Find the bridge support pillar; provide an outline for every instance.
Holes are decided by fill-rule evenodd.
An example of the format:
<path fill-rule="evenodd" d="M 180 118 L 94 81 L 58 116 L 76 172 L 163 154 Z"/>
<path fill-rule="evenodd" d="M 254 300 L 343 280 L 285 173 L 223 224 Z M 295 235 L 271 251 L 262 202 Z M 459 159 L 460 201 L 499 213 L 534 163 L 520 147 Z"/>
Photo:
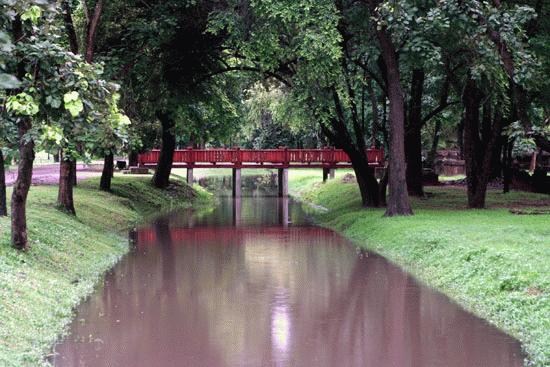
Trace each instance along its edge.
<path fill-rule="evenodd" d="M 193 183 L 193 168 L 187 168 L 187 183 L 190 185 L 194 184 Z"/>
<path fill-rule="evenodd" d="M 233 201 L 233 224 L 235 227 L 239 227 L 241 223 L 241 199 L 240 197 L 236 197 Z"/>
<path fill-rule="evenodd" d="M 335 169 L 333 168 L 323 168 L 323 182 L 326 182 L 328 178 L 329 179 L 334 179 L 335 177 Z"/>
<path fill-rule="evenodd" d="M 280 202 L 279 203 L 278 211 L 279 217 L 279 223 L 284 227 L 288 227 L 289 225 L 289 197 L 285 197 L 278 201 Z"/>
<path fill-rule="evenodd" d="M 281 197 L 288 197 L 288 168 L 281 168 L 283 169 L 278 169 L 278 196 Z"/>
<path fill-rule="evenodd" d="M 232 196 L 235 198 L 240 198 L 241 196 L 241 169 L 239 168 L 233 168 L 232 179 Z"/>

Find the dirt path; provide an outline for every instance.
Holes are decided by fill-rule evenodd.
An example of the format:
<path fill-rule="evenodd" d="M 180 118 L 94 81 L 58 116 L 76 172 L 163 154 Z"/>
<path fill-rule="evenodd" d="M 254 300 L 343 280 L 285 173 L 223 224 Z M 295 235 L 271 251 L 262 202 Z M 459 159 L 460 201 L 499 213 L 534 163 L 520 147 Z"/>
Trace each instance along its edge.
<path fill-rule="evenodd" d="M 59 180 L 59 164 L 48 164 L 46 165 L 38 165 L 33 168 L 33 172 L 32 185 L 57 185 Z M 102 168 L 101 165 L 91 165 L 77 164 L 77 180 L 80 181 L 87 178 L 100 176 Z M 17 175 L 17 169 L 15 168 L 6 171 L 6 183 L 9 187 L 15 182 Z"/>

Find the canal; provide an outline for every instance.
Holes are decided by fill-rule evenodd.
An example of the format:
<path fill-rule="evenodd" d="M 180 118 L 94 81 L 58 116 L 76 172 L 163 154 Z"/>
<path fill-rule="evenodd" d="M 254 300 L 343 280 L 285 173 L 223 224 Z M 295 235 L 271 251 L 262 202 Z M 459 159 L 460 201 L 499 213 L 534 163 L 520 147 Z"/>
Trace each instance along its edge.
<path fill-rule="evenodd" d="M 518 342 L 460 308 L 438 292 L 424 286 L 380 256 L 356 249 L 352 244 L 332 231 L 312 225 L 300 205 L 291 200 L 274 198 L 256 190 L 250 196 L 239 199 L 220 197 L 219 203 L 213 210 L 205 212 L 179 211 L 159 218 L 133 232 L 132 251 L 106 277 L 102 285 L 78 310 L 67 337 L 55 347 L 54 366 L 132 367 L 151 366 L 275 366 L 472 367 L 508 367 L 523 366 L 523 356 Z"/>

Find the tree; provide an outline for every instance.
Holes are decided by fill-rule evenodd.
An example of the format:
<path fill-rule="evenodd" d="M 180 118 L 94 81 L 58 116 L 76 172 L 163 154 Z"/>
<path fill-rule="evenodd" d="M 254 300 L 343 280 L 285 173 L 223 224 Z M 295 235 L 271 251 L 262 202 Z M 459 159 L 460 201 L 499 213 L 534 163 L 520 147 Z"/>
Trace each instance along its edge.
<path fill-rule="evenodd" d="M 284 147 L 305 148 L 319 148 L 323 146 L 318 124 L 311 121 L 310 116 L 301 113 L 300 108 L 296 106 L 288 88 L 276 81 L 256 82 L 245 90 L 242 110 L 244 127 L 242 131 L 243 136 L 241 139 L 246 147 L 257 149 L 263 149 Z"/>
<path fill-rule="evenodd" d="M 345 150 L 352 161 L 364 206 L 380 206 L 385 200 L 366 156 L 367 138 L 374 144 L 378 139 L 377 132 L 384 129 L 378 125 L 378 105 L 371 80 L 376 81 L 380 90 L 390 97 L 390 117 L 393 135 L 390 145 L 390 180 L 390 208 L 387 215 L 411 214 L 406 187 L 403 141 L 404 127 L 399 127 L 403 122 L 404 110 L 403 95 L 399 77 L 399 67 L 392 41 L 385 29 L 368 20 L 375 15 L 377 3 L 362 4 L 350 1 L 284 2 L 277 1 L 266 3 L 241 3 L 233 8 L 238 10 L 220 12 L 211 17 L 211 27 L 214 32 L 229 32 L 227 59 L 231 67 L 251 70 L 255 69 L 290 86 L 295 98 L 301 102 L 304 110 L 313 111 L 313 116 L 323 132 L 332 144 Z M 368 64 L 374 60 L 381 60 L 381 75 L 371 70 Z M 368 122 L 368 113 L 366 107 L 371 102 L 372 122 Z M 367 123 L 373 127 L 367 130 Z"/>
<path fill-rule="evenodd" d="M 87 63 L 57 43 L 58 37 L 56 22 L 57 9 L 54 5 L 43 8 L 35 5 L 20 11 L 18 2 L 13 10 L 14 15 L 12 31 L 16 46 L 14 59 L 8 68 L 13 68 L 20 84 L 19 88 L 9 93 L 6 99 L 6 110 L 9 119 L 13 120 L 18 131 L 17 142 L 19 150 L 18 163 L 18 175 L 12 195 L 12 244 L 19 249 L 28 249 L 28 241 L 26 227 L 26 200 L 31 181 L 35 145 L 54 146 L 63 150 L 65 158 L 61 164 L 61 179 L 58 199 L 60 206 L 74 214 L 74 206 L 72 196 L 71 163 L 77 156 L 85 154 L 85 150 L 104 146 L 105 142 L 97 132 L 97 126 L 115 119 L 123 126 L 129 122 L 116 110 L 116 99 L 112 98 L 117 87 L 101 79 L 101 67 Z"/>
<path fill-rule="evenodd" d="M 97 155 L 104 156 L 106 152 L 114 152 L 127 138 L 126 129 L 130 122 L 128 118 L 119 111 L 118 106 L 119 97 L 118 92 L 119 86 L 102 79 L 103 69 L 101 65 L 84 62 L 81 57 L 66 53 L 67 61 L 59 69 L 62 83 L 54 88 L 61 95 L 48 94 L 43 104 L 47 106 L 49 102 L 55 106 L 49 113 L 50 121 L 44 128 L 42 143 L 48 150 L 63 152 L 60 167 L 60 177 L 58 199 L 58 206 L 71 214 L 75 214 L 73 199 L 73 163 L 78 159 L 87 160 L 90 155 Z M 102 189 L 109 191 L 102 182 Z"/>
<path fill-rule="evenodd" d="M 14 74 L 8 72 L 6 63 L 14 57 L 14 46 L 9 35 L 13 19 L 10 15 L 10 8 L 7 3 L 0 2 L 0 46 L 0 84 L 0 105 L 5 106 L 7 96 L 7 92 L 20 86 L 20 82 Z M 14 142 L 16 134 L 15 126 L 11 120 L 9 120 L 4 108 L 0 106 L 0 116 L 1 120 L 0 129 L 0 216 L 7 216 L 7 200 L 5 173 L 6 159 L 6 154 L 10 149 Z"/>
<path fill-rule="evenodd" d="M 344 52 L 349 41 L 346 37 L 346 22 L 340 22 L 338 10 L 332 1 L 320 2 L 296 2 L 291 4 L 282 2 L 258 3 L 249 3 L 233 8 L 238 10 L 218 12 L 211 17 L 211 31 L 219 33 L 229 31 L 229 37 L 226 42 L 228 67 L 237 70 L 247 70 L 257 72 L 259 76 L 275 79 L 288 87 L 294 104 L 307 118 L 303 120 L 305 124 L 315 123 L 334 146 L 344 149 L 350 157 L 355 170 L 364 206 L 379 206 L 382 202 L 377 181 L 374 176 L 374 169 L 368 165 L 365 149 L 365 116 L 357 113 L 356 89 L 362 87 L 360 76 L 353 64 L 352 56 Z"/>
<path fill-rule="evenodd" d="M 407 190 L 406 175 L 404 141 L 404 119 L 405 113 L 403 96 L 403 92 L 400 79 L 399 67 L 395 48 L 386 27 L 382 26 L 376 33 L 381 49 L 381 54 L 386 66 L 387 78 L 388 97 L 390 102 L 390 112 L 389 116 L 390 124 L 390 151 L 389 178 L 389 187 L 390 191 L 385 216 L 408 215 L 412 214 Z"/>
<path fill-rule="evenodd" d="M 158 145 L 156 138 L 160 134 L 161 158 L 152 181 L 155 186 L 165 188 L 168 184 L 172 164 L 171 157 L 176 145 L 177 117 L 191 114 L 181 114 L 181 107 L 192 109 L 195 102 L 201 95 L 202 91 L 210 89 L 208 86 L 216 72 L 223 67 L 220 57 L 222 50 L 220 41 L 222 37 L 205 32 L 210 12 L 219 4 L 215 1 L 152 1 L 145 3 L 141 1 L 109 2 L 104 4 L 102 16 L 102 26 L 97 35 L 95 47 L 95 55 L 100 58 L 105 57 L 109 60 L 107 67 L 108 73 L 123 86 L 123 107 L 136 122 L 136 127 L 145 126 L 144 130 L 132 129 L 130 146 L 134 149 L 152 144 Z M 152 120 L 161 129 L 160 133 L 150 128 Z M 125 15 L 122 19 L 119 14 Z"/>
<path fill-rule="evenodd" d="M 208 83 L 204 84 L 200 91 L 187 96 L 181 102 L 176 111 L 175 124 L 176 142 L 178 146 L 204 147 L 208 145 L 221 146 L 233 145 L 237 142 L 237 138 L 242 119 L 238 112 L 241 108 L 242 98 L 241 78 L 234 72 L 212 76 Z"/>
<path fill-rule="evenodd" d="M 19 156 L 17 178 L 13 187 L 11 203 L 11 232 L 12 244 L 15 248 L 23 250 L 28 248 L 26 216 L 26 201 L 32 178 L 32 167 L 34 159 L 34 140 L 29 134 L 32 127 L 31 117 L 38 112 L 38 108 L 31 95 L 21 92 L 14 96 L 10 96 L 6 105 L 8 112 L 13 112 L 16 119 Z M 12 42 L 20 50 L 16 55 L 20 55 L 28 36 L 28 31 L 25 27 L 25 22 L 37 22 L 42 10 L 36 5 L 32 5 L 24 13 L 17 13 L 17 9 L 11 21 Z M 19 81 L 22 81 L 31 65 L 21 57 L 16 61 L 15 70 L 15 75 Z"/>
<path fill-rule="evenodd" d="M 536 62 L 527 45 L 522 41 L 526 27 L 533 15 L 533 10 L 527 6 L 511 8 L 503 12 L 499 10 L 500 2 L 481 4 L 473 1 L 456 4 L 447 4 L 442 11 L 448 19 L 452 19 L 456 26 L 461 32 L 462 38 L 448 45 L 454 47 L 459 47 L 465 50 L 464 70 L 462 74 L 464 117 L 464 152 L 466 164 L 468 191 L 468 203 L 471 208 L 485 208 L 485 197 L 494 159 L 500 155 L 499 142 L 503 127 L 518 118 L 526 129 L 531 126 L 526 101 L 526 90 L 535 74 Z M 514 59 L 504 39 L 514 44 L 516 52 Z"/>
<path fill-rule="evenodd" d="M 81 2 L 79 6 L 84 16 L 81 29 L 83 44 L 83 51 L 85 62 L 92 63 L 94 58 L 95 42 L 104 6 L 103 0 L 96 0 L 93 12 L 91 12 L 86 1 Z M 73 18 L 73 9 L 69 0 L 62 0 L 63 19 L 70 50 L 74 55 L 79 54 L 80 50 L 79 39 Z M 111 186 L 111 178 L 113 173 L 114 153 L 108 150 L 105 156 L 103 169 L 100 184 L 100 190 L 109 191 Z M 60 187 L 66 187 L 72 190 L 72 185 L 76 183 L 76 160 L 70 160 L 69 156 L 70 162 L 66 165 L 72 172 L 61 172 L 60 179 L 64 179 L 68 182 L 60 183 Z M 64 170 L 64 165 L 62 164 L 59 169 Z"/>

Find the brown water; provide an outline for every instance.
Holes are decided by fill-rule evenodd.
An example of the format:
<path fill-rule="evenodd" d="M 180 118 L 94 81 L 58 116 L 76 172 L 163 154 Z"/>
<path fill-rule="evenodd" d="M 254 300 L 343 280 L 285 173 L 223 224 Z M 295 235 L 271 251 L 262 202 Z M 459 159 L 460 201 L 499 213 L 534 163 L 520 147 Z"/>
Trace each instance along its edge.
<path fill-rule="evenodd" d="M 103 286 L 80 308 L 67 338 L 55 348 L 56 355 L 52 360 L 55 366 L 133 367 L 148 366 L 318 366 L 427 367 L 431 366 L 460 367 L 496 367 L 523 366 L 520 345 L 516 341 L 451 303 L 446 297 L 422 285 L 381 257 L 356 250 L 350 243 L 331 231 L 307 225 L 304 214 L 297 204 L 274 198 L 244 198 L 238 202 L 225 198 L 213 212 L 200 215 L 179 212 L 137 230 L 135 248 L 106 278 Z"/>

